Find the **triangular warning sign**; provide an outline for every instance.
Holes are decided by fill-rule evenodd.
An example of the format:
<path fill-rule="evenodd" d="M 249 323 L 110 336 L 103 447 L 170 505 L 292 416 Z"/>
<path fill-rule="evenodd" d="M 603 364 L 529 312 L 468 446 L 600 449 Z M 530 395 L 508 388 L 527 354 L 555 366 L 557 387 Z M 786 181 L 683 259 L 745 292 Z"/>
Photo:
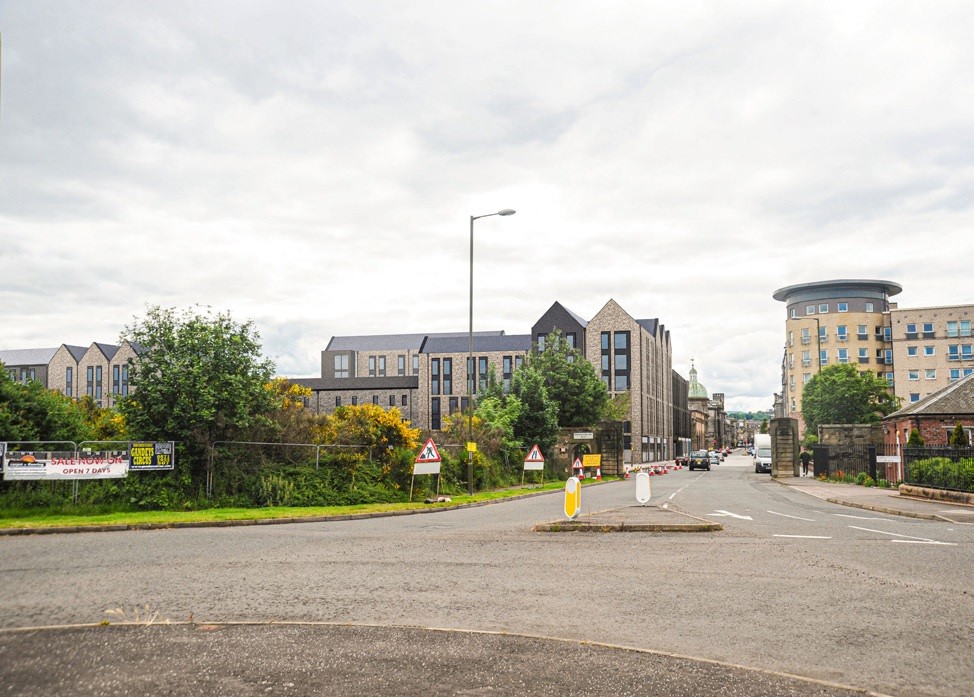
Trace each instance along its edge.
<path fill-rule="evenodd" d="M 432 437 L 426 443 L 415 460 L 416 463 L 436 462 L 440 462 L 441 459 Z"/>
<path fill-rule="evenodd" d="M 538 445 L 536 443 L 531 449 L 525 459 L 525 462 L 543 462 L 545 461 L 543 456 Z"/>
<path fill-rule="evenodd" d="M 582 467 L 582 462 L 580 458 L 576 458 L 573 463 L 572 468 L 575 469 L 581 469 Z"/>

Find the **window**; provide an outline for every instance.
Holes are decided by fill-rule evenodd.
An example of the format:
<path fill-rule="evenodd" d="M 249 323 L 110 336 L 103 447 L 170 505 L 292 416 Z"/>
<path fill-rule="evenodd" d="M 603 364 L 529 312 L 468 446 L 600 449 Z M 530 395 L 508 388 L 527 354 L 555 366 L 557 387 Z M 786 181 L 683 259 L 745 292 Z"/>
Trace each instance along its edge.
<path fill-rule="evenodd" d="M 569 348 L 573 349 L 577 349 L 576 342 L 576 333 L 568 333 L 565 338 L 568 344 Z"/>
<path fill-rule="evenodd" d="M 891 326 L 885 326 L 883 329 L 883 340 L 889 342 L 892 338 L 892 330 Z"/>
<path fill-rule="evenodd" d="M 910 401 L 911 403 L 919 401 L 920 397 L 920 393 L 910 393 Z"/>
<path fill-rule="evenodd" d="M 845 325 L 839 325 L 837 328 L 837 339 L 840 341 L 848 341 L 847 326 Z"/>
<path fill-rule="evenodd" d="M 121 369 L 121 394 L 126 397 L 129 393 L 129 369 L 128 365 L 124 365 Z"/>
<path fill-rule="evenodd" d="M 351 399 L 351 405 L 353 406 L 357 406 L 358 404 L 358 400 L 357 396 L 352 396 Z"/>
<path fill-rule="evenodd" d="M 810 343 L 810 328 L 802 328 L 801 331 L 801 344 L 806 345 Z"/>
<path fill-rule="evenodd" d="M 868 338 L 867 325 L 857 325 L 857 335 L 858 339 L 862 340 L 866 340 Z"/>
<path fill-rule="evenodd" d="M 818 307 L 818 312 L 824 314 L 829 312 L 829 306 L 826 302 L 825 304 L 819 304 Z"/>
<path fill-rule="evenodd" d="M 794 333 L 793 331 L 789 331 L 788 336 L 788 345 L 790 346 L 794 346 Z"/>
<path fill-rule="evenodd" d="M 538 334 L 537 347 L 538 353 L 542 353 L 544 352 L 547 334 Z"/>
<path fill-rule="evenodd" d="M 959 325 L 958 321 L 947 321 L 947 337 L 951 338 L 955 338 L 959 336 Z"/>
<path fill-rule="evenodd" d="M 386 356 L 378 356 L 378 377 L 386 377 Z"/>
<path fill-rule="evenodd" d="M 372 398 L 372 404 L 374 405 L 378 405 L 379 401 L 378 395 L 373 395 Z"/>
<path fill-rule="evenodd" d="M 837 362 L 841 364 L 848 363 L 848 349 L 844 348 L 837 349 Z"/>
<path fill-rule="evenodd" d="M 630 386 L 629 352 L 630 332 L 614 332 L 614 359 L 615 363 L 614 388 L 615 391 L 623 391 L 628 390 Z"/>
<path fill-rule="evenodd" d="M 959 345 L 953 344 L 955 345 L 948 345 L 948 360 L 959 360 L 960 358 Z"/>
<path fill-rule="evenodd" d="M 440 394 L 440 359 L 431 359 L 431 394 L 436 395 Z"/>
<path fill-rule="evenodd" d="M 415 377 L 419 375 L 419 356 L 415 354 L 412 358 L 412 373 Z"/>
<path fill-rule="evenodd" d="M 848 312 L 848 303 L 846 302 L 840 302 L 838 303 L 837 304 L 837 311 L 840 312 Z"/>
<path fill-rule="evenodd" d="M 465 412 L 469 411 L 470 401 L 469 397 L 461 397 L 460 401 L 460 405 L 461 411 Z"/>
<path fill-rule="evenodd" d="M 334 358 L 334 376 L 336 379 L 345 378 L 349 378 L 349 357 L 346 353 L 345 355 L 336 355 Z"/>
<path fill-rule="evenodd" d="M 515 371 L 519 369 L 523 366 L 524 357 L 520 355 L 516 355 L 514 361 Z"/>
<path fill-rule="evenodd" d="M 820 365 L 824 366 L 828 364 L 828 353 L 826 349 L 822 349 L 820 352 Z"/>
<path fill-rule="evenodd" d="M 968 360 L 972 359 L 972 344 L 965 344 L 961 346 L 961 360 Z"/>
<path fill-rule="evenodd" d="M 406 372 L 406 355 L 399 355 L 397 358 L 397 376 L 405 376 Z"/>
<path fill-rule="evenodd" d="M 908 323 L 906 326 L 906 339 L 918 339 L 917 327 L 916 323 Z"/>
<path fill-rule="evenodd" d="M 953 368 L 949 370 L 949 378 L 951 382 L 959 380 L 961 376 L 961 372 L 959 368 Z"/>
<path fill-rule="evenodd" d="M 891 372 L 886 372 L 885 374 L 885 378 L 888 384 L 891 386 L 894 384 L 894 380 L 893 373 Z"/>
<path fill-rule="evenodd" d="M 805 367 L 809 367 L 811 364 L 810 355 L 810 351 L 802 351 L 802 365 Z"/>
<path fill-rule="evenodd" d="M 389 397 L 389 406 L 393 408 L 396 404 L 396 402 L 395 395 L 390 394 Z"/>
<path fill-rule="evenodd" d="M 919 379 L 919 370 L 909 370 L 908 373 L 908 379 L 912 381 L 920 380 Z"/>
<path fill-rule="evenodd" d="M 340 396 L 336 396 L 335 399 L 335 407 L 337 408 L 342 406 L 342 397 Z"/>
<path fill-rule="evenodd" d="M 798 309 L 792 308 L 791 311 L 791 317 L 792 319 L 796 319 L 798 317 L 797 310 Z"/>
<path fill-rule="evenodd" d="M 867 348 L 858 348 L 858 362 L 861 364 L 868 364 L 869 361 L 868 350 Z"/>
<path fill-rule="evenodd" d="M 827 342 L 828 336 L 827 330 L 827 326 L 819 326 L 819 339 L 820 343 Z"/>
<path fill-rule="evenodd" d="M 972 337 L 972 320 L 960 320 L 960 337 Z"/>
<path fill-rule="evenodd" d="M 935 354 L 935 347 L 933 346 L 924 346 L 924 356 L 934 356 Z"/>
<path fill-rule="evenodd" d="M 874 312 L 874 304 L 870 302 L 866 302 L 865 305 L 865 312 L 870 313 Z"/>
<path fill-rule="evenodd" d="M 121 366 L 116 365 L 112 367 L 112 395 L 119 395 L 121 390 Z"/>
<path fill-rule="evenodd" d="M 807 384 L 811 378 L 811 373 L 804 373 L 803 376 L 803 384 Z"/>
<path fill-rule="evenodd" d="M 86 370 L 86 395 L 94 397 L 94 370 L 93 366 L 88 366 Z"/>
<path fill-rule="evenodd" d="M 440 430 L 441 424 L 441 419 L 440 398 L 436 397 L 431 399 L 431 430 Z"/>
<path fill-rule="evenodd" d="M 408 406 L 408 402 L 407 395 L 402 393 L 401 398 L 401 406 L 405 407 Z"/>
<path fill-rule="evenodd" d="M 459 402 L 458 397 L 450 397 L 448 405 L 448 413 L 452 415 L 454 413 L 459 409 Z"/>
<path fill-rule="evenodd" d="M 891 349 L 884 349 L 884 363 L 887 365 L 892 365 L 893 362 L 892 351 Z"/>
<path fill-rule="evenodd" d="M 509 391 L 512 374 L 512 356 L 503 356 L 502 361 L 502 369 L 503 391 L 506 395 Z"/>
<path fill-rule="evenodd" d="M 918 347 L 916 346 L 908 346 L 907 349 L 907 355 L 913 357 L 918 356 Z"/>
<path fill-rule="evenodd" d="M 815 306 L 813 305 L 807 305 L 805 309 L 805 314 L 807 315 L 811 315 L 815 314 Z"/>
<path fill-rule="evenodd" d="M 925 378 L 928 380 L 935 380 L 937 376 L 937 372 L 936 369 L 925 369 Z"/>
<path fill-rule="evenodd" d="M 607 332 L 601 332 L 601 378 L 607 389 L 611 388 L 610 345 L 610 334 Z"/>
<path fill-rule="evenodd" d="M 443 394 L 449 395 L 452 394 L 452 358 L 442 358 L 442 369 L 443 373 L 442 378 L 442 382 Z"/>
<path fill-rule="evenodd" d="M 792 391 L 796 388 L 796 380 L 794 375 L 790 376 L 790 381 L 789 386 Z"/>
<path fill-rule="evenodd" d="M 376 377 L 376 356 L 368 356 L 368 373 L 369 377 Z"/>
<path fill-rule="evenodd" d="M 478 357 L 478 389 L 482 391 L 487 388 L 489 375 L 488 368 L 488 357 Z"/>
<path fill-rule="evenodd" d="M 473 394 L 475 391 L 475 382 L 474 359 L 468 357 L 466 360 L 466 367 L 467 381 L 466 390 L 468 394 Z"/>
<path fill-rule="evenodd" d="M 102 400 L 102 385 L 103 371 L 102 366 L 97 366 L 95 369 L 95 400 Z"/>
<path fill-rule="evenodd" d="M 66 369 L 65 389 L 65 393 L 68 397 L 73 396 L 73 368 L 69 366 Z"/>
<path fill-rule="evenodd" d="M 788 364 L 789 364 L 789 368 L 793 369 L 795 364 L 794 354 L 790 354 Z"/>
<path fill-rule="evenodd" d="M 928 322 L 923 324 L 923 338 L 934 338 L 935 336 L 934 326 L 933 323 Z"/>

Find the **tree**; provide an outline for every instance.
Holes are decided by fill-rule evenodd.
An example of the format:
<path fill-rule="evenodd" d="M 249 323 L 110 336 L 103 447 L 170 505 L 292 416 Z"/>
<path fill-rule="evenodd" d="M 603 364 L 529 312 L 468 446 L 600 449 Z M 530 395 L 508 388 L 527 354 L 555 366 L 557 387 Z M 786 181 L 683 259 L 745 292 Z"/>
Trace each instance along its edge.
<path fill-rule="evenodd" d="M 925 445 L 925 442 L 920 433 L 918 429 L 915 428 L 911 430 L 908 440 L 906 444 L 907 447 L 921 447 Z"/>
<path fill-rule="evenodd" d="M 604 419 L 609 402 L 609 396 L 605 386 L 593 366 L 556 331 L 548 336 L 543 350 L 529 361 L 542 375 L 549 399 L 554 403 L 557 411 L 557 422 L 560 427 L 587 426 Z"/>
<path fill-rule="evenodd" d="M 6 370 L 0 369 L 0 434 L 8 441 L 71 441 L 77 443 L 91 438 L 92 432 L 83 412 L 72 399 L 56 391 L 46 388 L 38 381 L 32 380 L 24 384 L 13 381 Z"/>
<path fill-rule="evenodd" d="M 400 410 L 394 407 L 387 410 L 375 404 L 360 405 L 339 407 L 330 415 L 324 418 L 321 424 L 314 431 L 314 441 L 323 444 L 365 446 L 370 448 L 374 459 L 385 460 L 389 450 L 399 448 L 415 450 L 418 446 L 419 429 L 412 428 L 403 419 Z"/>
<path fill-rule="evenodd" d="M 268 427 L 268 416 L 278 404 L 272 391 L 267 388 L 273 372 L 273 363 L 261 357 L 259 336 L 252 322 L 237 323 L 228 313 L 214 314 L 210 311 L 164 309 L 157 306 L 149 309 L 145 318 L 126 328 L 121 338 L 139 347 L 139 360 L 130 366 L 132 393 L 120 401 L 119 409 L 125 418 L 131 438 L 181 441 L 182 457 L 189 462 L 191 475 L 198 478 L 204 471 L 210 445 L 216 441 L 245 440 L 253 428 Z"/>
<path fill-rule="evenodd" d="M 856 366 L 848 364 L 840 364 L 825 368 L 811 379 L 804 387 L 802 398 L 802 415 L 808 430 L 817 433 L 820 424 L 834 424 L 878 423 L 883 417 L 898 408 L 899 400 L 890 392 L 888 383 L 870 371 L 860 374 Z"/>
<path fill-rule="evenodd" d="M 957 422 L 949 440 L 949 444 L 951 447 L 964 448 L 969 447 L 970 443 L 966 432 L 963 426 L 960 422 Z"/>
<path fill-rule="evenodd" d="M 768 419 L 766 418 L 762 420 L 759 429 L 759 433 L 764 434 L 768 434 Z"/>
<path fill-rule="evenodd" d="M 514 437 L 522 443 L 527 444 L 537 443 L 543 451 L 548 451 L 557 441 L 558 422 L 556 405 L 549 397 L 543 376 L 532 364 L 527 364 L 514 372 L 511 382 L 511 394 L 521 402 L 522 407 L 514 423 Z"/>

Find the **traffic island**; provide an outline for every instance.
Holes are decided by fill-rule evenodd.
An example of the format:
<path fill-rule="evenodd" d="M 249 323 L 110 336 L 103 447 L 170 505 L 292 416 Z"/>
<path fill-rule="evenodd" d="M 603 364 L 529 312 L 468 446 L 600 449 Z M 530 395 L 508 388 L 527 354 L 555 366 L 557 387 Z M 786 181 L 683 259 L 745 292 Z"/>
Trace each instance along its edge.
<path fill-rule="evenodd" d="M 572 520 L 563 520 L 536 524 L 531 530 L 538 532 L 595 532 L 600 533 L 623 532 L 713 532 L 723 530 L 723 525 L 668 508 L 646 505 L 634 505 L 618 508 L 605 510 L 582 515 Z"/>

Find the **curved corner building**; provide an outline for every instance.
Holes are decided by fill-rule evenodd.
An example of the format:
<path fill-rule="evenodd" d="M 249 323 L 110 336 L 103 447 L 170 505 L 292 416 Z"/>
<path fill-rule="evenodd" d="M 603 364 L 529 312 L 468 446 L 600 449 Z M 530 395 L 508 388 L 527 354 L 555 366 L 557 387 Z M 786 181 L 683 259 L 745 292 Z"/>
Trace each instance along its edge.
<path fill-rule="evenodd" d="M 862 279 L 838 279 L 798 284 L 780 288 L 773 293 L 773 299 L 786 303 L 785 347 L 782 369 L 782 400 L 784 416 L 799 419 L 800 433 L 804 434 L 804 423 L 801 417 L 801 398 L 804 385 L 825 366 L 846 363 L 858 365 L 861 373 L 870 369 L 893 385 L 893 359 L 891 327 L 889 311 L 897 306 L 888 299 L 903 290 L 899 284 L 890 281 Z"/>

